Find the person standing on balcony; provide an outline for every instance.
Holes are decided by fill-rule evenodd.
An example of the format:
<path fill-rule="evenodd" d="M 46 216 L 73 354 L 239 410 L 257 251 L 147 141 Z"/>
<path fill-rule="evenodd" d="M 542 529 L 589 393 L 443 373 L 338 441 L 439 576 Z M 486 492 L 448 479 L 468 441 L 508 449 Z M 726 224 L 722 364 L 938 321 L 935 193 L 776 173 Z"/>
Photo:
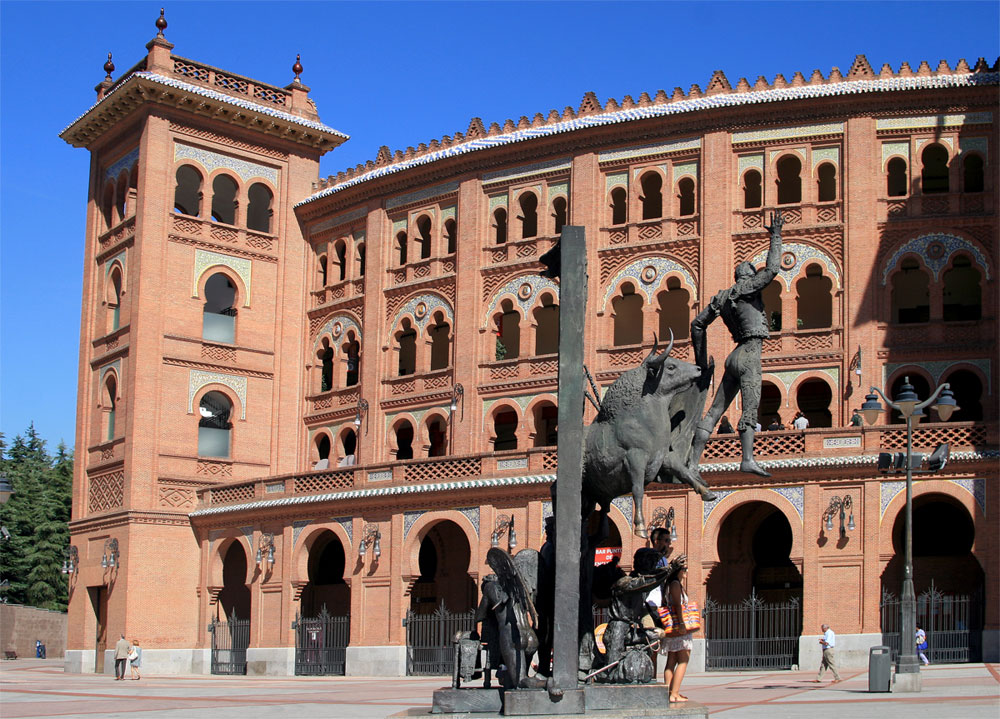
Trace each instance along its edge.
<path fill-rule="evenodd" d="M 798 411 L 793 421 L 793 427 L 797 430 L 803 430 L 809 427 L 809 420 L 805 417 L 801 411 Z"/>
<path fill-rule="evenodd" d="M 758 465 L 753 456 L 753 445 L 757 422 L 762 380 L 761 356 L 763 342 L 769 335 L 762 293 L 779 272 L 782 246 L 781 231 L 784 221 L 781 211 L 773 211 L 771 217 L 771 225 L 766 227 L 770 234 L 770 244 L 764 267 L 758 270 L 748 262 L 739 263 L 734 272 L 735 283 L 729 288 L 718 292 L 691 324 L 691 339 L 695 352 L 695 363 L 705 371 L 709 370 L 706 341 L 707 327 L 720 315 L 737 346 L 726 359 L 724 373 L 709 411 L 696 428 L 688 466 L 696 471 L 710 434 L 739 392 L 742 399 L 742 414 L 737 425 L 742 449 L 741 471 L 766 477 L 771 475 Z"/>

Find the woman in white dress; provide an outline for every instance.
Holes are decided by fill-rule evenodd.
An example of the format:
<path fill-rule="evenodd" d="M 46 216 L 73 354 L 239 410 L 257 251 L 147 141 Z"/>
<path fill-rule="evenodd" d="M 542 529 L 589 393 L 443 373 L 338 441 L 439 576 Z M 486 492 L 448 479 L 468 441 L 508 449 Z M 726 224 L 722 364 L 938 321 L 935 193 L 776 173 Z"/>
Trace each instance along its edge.
<path fill-rule="evenodd" d="M 661 653 L 667 653 L 667 661 L 664 673 L 664 684 L 669 687 L 669 703 L 675 703 L 688 701 L 687 697 L 680 694 L 680 687 L 685 674 L 693 645 L 691 632 L 682 635 L 666 637 L 661 640 Z M 675 616 L 680 617 L 683 604 L 689 601 L 683 587 L 687 574 L 687 568 L 682 566 L 668 582 L 667 589 L 667 601 Z"/>

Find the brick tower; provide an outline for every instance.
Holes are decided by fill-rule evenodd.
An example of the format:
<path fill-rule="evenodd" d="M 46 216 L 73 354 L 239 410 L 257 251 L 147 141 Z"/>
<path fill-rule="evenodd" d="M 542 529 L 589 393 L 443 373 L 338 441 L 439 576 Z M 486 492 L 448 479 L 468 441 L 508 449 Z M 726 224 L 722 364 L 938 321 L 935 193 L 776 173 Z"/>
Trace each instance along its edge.
<path fill-rule="evenodd" d="M 230 480 L 297 471 L 303 365 L 305 244 L 292 209 L 293 199 L 308 196 L 318 176 L 319 158 L 348 137 L 321 123 L 296 59 L 294 80 L 283 89 L 174 56 L 162 12 L 146 56 L 114 82 L 110 53 L 95 104 L 60 135 L 67 143 L 91 150 L 84 270 L 75 471 L 71 534 L 79 559 L 70 583 L 67 665 L 79 671 L 111 671 L 105 650 L 123 633 L 147 646 L 149 666 L 199 671 L 202 621 L 195 587 L 202 585 L 200 548 L 187 517 L 199 488 Z"/>

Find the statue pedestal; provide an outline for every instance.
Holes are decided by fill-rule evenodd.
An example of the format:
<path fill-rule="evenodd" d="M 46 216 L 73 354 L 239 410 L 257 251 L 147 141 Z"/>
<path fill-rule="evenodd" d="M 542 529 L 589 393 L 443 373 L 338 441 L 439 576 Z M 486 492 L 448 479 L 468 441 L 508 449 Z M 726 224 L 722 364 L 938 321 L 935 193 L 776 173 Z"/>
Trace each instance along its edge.
<path fill-rule="evenodd" d="M 432 714 L 462 714 L 467 717 L 500 717 L 542 719 L 579 715 L 612 719 L 628 719 L 632 717 L 663 717 L 708 718 L 708 708 L 692 701 L 670 705 L 668 689 L 661 684 L 634 685 L 620 684 L 588 685 L 580 689 L 566 692 L 560 701 L 552 701 L 544 689 L 526 689 L 503 692 L 499 689 L 465 688 L 460 689 L 444 688 L 434 692 Z"/>

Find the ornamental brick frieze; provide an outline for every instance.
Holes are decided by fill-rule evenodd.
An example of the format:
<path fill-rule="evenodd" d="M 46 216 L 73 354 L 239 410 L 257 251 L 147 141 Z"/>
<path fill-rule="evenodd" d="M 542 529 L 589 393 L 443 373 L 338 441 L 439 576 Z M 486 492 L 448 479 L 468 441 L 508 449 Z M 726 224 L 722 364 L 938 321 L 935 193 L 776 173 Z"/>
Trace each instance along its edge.
<path fill-rule="evenodd" d="M 346 339 L 348 333 L 353 332 L 358 342 L 362 342 L 363 336 L 360 322 L 357 317 L 349 313 L 337 312 L 323 321 L 316 331 L 311 333 L 314 337 L 314 349 L 318 348 L 318 344 L 322 336 L 329 333 L 334 343 L 339 343 Z"/>
<path fill-rule="evenodd" d="M 531 309 L 542 292 L 549 291 L 553 294 L 554 301 L 558 304 L 559 296 L 559 288 L 552 280 L 536 274 L 530 275 L 521 274 L 508 280 L 497 288 L 492 294 L 485 309 L 481 329 L 487 329 L 501 301 L 505 297 L 513 298 L 520 311 L 522 317 L 528 317 Z"/>
<path fill-rule="evenodd" d="M 801 367 L 806 366 L 810 369 L 814 369 L 813 365 L 835 362 L 840 362 L 843 358 L 843 349 L 833 352 L 818 352 L 807 354 L 782 354 L 778 356 L 769 356 L 765 355 L 762 359 L 762 367 L 776 369 L 788 367 Z"/>
<path fill-rule="evenodd" d="M 270 147 L 250 142 L 231 135 L 222 135 L 213 131 L 189 126 L 172 120 L 169 125 L 170 131 L 210 141 L 255 154 L 267 156 L 273 159 L 282 160 L 287 160 L 288 154 Z"/>
<path fill-rule="evenodd" d="M 843 261 L 843 229 L 830 230 L 829 228 L 803 228 L 788 233 L 788 242 L 784 245 L 799 244 L 810 248 L 806 253 L 811 253 L 814 248 L 832 260 L 835 267 L 839 268 Z M 733 258 L 734 264 L 744 261 L 754 261 L 750 258 L 766 253 L 767 245 L 767 236 L 764 232 L 751 235 L 735 235 L 733 243 Z"/>
<path fill-rule="evenodd" d="M 135 228 L 136 220 L 135 216 L 130 216 L 98 237 L 99 249 L 95 259 L 99 265 L 109 258 L 129 247 L 134 243 Z"/>
<path fill-rule="evenodd" d="M 232 255 L 249 260 L 256 260 L 271 263 L 277 263 L 278 259 L 274 254 L 261 254 L 259 246 L 247 250 L 237 246 L 230 246 L 220 242 L 213 242 L 203 239 L 180 235 L 175 232 L 167 235 L 168 241 L 196 247 L 200 251 L 205 251 L 216 253 L 222 251 L 228 255 Z M 243 230 L 233 230 L 239 234 Z"/>
<path fill-rule="evenodd" d="M 698 297 L 698 283 L 688 268 L 671 258 L 646 256 L 632 261 L 613 275 L 607 283 L 602 301 L 596 309 L 599 315 L 607 310 L 611 297 L 616 293 L 621 282 L 627 279 L 632 280 L 637 292 L 641 292 L 648 304 L 654 303 L 653 293 L 661 289 L 667 276 L 672 273 L 680 274 L 683 284 L 690 288 L 691 296 Z"/>
<path fill-rule="evenodd" d="M 95 517 L 90 517 L 71 521 L 69 527 L 72 535 L 101 532 L 134 524 L 160 525 L 167 526 L 186 527 L 190 528 L 191 522 L 188 515 L 181 513 L 151 510 L 143 511 L 128 510 Z"/>
<path fill-rule="evenodd" d="M 226 170 L 237 175 L 245 184 L 257 178 L 265 180 L 275 188 L 279 187 L 279 173 L 278 169 L 247 160 L 179 142 L 174 142 L 174 162 L 193 161 L 202 166 L 208 176 L 218 169 Z"/>
<path fill-rule="evenodd" d="M 114 472 L 88 477 L 89 490 L 88 495 L 88 513 L 95 513 L 108 511 L 122 507 L 124 498 L 124 468 Z"/>
<path fill-rule="evenodd" d="M 272 380 L 274 376 L 272 372 L 256 370 L 246 368 L 215 364 L 207 362 L 201 362 L 172 357 L 163 357 L 163 364 L 204 371 L 209 373 L 216 372 L 231 373 L 237 370 L 241 376 L 258 378 Z"/>
<path fill-rule="evenodd" d="M 502 398 L 513 392 L 520 392 L 533 390 L 541 392 L 557 392 L 557 375 L 551 375 L 547 377 L 535 378 L 527 378 L 514 381 L 485 383 L 477 386 L 477 390 L 481 397 L 492 397 L 498 395 Z"/>
<path fill-rule="evenodd" d="M 392 320 L 388 323 L 386 337 L 388 338 L 399 323 L 403 315 L 411 316 L 415 328 L 422 332 L 436 312 L 443 312 L 449 324 L 454 327 L 453 301 L 433 292 L 424 292 L 408 296 L 406 303 L 390 314 L 387 302 L 387 319 L 391 316 Z M 452 295 L 455 288 L 451 285 Z"/>
<path fill-rule="evenodd" d="M 841 275 L 838 263 L 828 254 L 820 248 L 810 245 L 794 242 L 783 242 L 782 247 L 781 265 L 778 275 L 784 283 L 786 290 L 790 291 L 794 289 L 793 283 L 806 263 L 813 262 L 818 262 L 824 266 L 826 276 L 832 278 L 838 291 L 842 286 Z M 766 251 L 754 255 L 749 262 L 755 266 L 762 266 L 766 257 Z"/>
<path fill-rule="evenodd" d="M 117 363 L 129 354 L 129 344 L 122 345 L 114 340 L 118 339 L 121 335 L 115 334 L 102 339 L 102 343 L 106 352 L 97 356 L 90 360 L 90 365 L 93 370 L 99 367 Z M 128 326 L 124 327 L 127 331 Z"/>
<path fill-rule="evenodd" d="M 453 277 L 417 281 L 385 290 L 384 295 L 386 302 L 386 309 L 385 318 L 388 322 L 398 311 L 401 306 L 416 293 L 430 292 L 439 294 L 444 297 L 449 305 L 453 307 L 455 303 L 455 281 Z M 395 321 L 390 325 L 390 329 L 395 327 Z"/>
<path fill-rule="evenodd" d="M 946 267 L 955 253 L 968 253 L 974 262 L 982 268 L 986 281 L 991 280 L 990 263 L 979 248 L 969 240 L 947 233 L 927 233 L 912 239 L 896 249 L 882 265 L 881 285 L 886 286 L 889 274 L 893 271 L 903 256 L 908 253 L 916 254 L 921 257 L 924 264 L 933 274 L 934 282 L 940 281 L 941 270 Z"/>
<path fill-rule="evenodd" d="M 383 410 L 407 408 L 426 407 L 426 409 L 432 409 L 437 406 L 442 406 L 450 401 L 451 397 L 450 388 L 448 391 L 407 394 L 399 396 L 384 398 L 379 401 L 379 405 Z"/>
<path fill-rule="evenodd" d="M 606 283 L 612 272 L 619 270 L 626 263 L 634 259 L 637 253 L 641 252 L 675 259 L 681 263 L 690 271 L 693 276 L 698 277 L 700 265 L 700 242 L 696 239 L 684 239 L 644 244 L 640 246 L 633 245 L 602 249 L 598 251 L 600 266 L 600 282 Z"/>

